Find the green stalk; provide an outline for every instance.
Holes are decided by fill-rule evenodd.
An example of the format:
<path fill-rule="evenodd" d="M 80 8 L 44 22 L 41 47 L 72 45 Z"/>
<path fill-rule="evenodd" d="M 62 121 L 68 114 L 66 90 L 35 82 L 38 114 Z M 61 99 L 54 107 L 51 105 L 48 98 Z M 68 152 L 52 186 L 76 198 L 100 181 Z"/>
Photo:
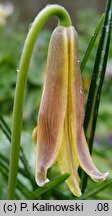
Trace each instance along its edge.
<path fill-rule="evenodd" d="M 97 82 L 100 77 L 101 72 L 100 69 L 100 64 L 102 52 L 105 49 L 103 49 L 105 38 L 107 25 L 108 23 L 108 18 L 111 5 L 111 0 L 108 0 L 107 3 L 106 9 L 105 12 L 105 16 L 102 28 L 100 37 L 98 47 L 93 70 L 92 78 L 90 87 L 89 92 L 87 103 L 86 109 L 86 113 L 84 123 L 84 127 L 87 139 L 88 139 L 88 134 L 90 134 L 89 131 L 89 127 L 91 120 L 92 112 L 94 103 L 95 103 L 94 99 L 97 89 L 96 91 L 97 87 Z"/>
<path fill-rule="evenodd" d="M 111 21 L 112 17 L 111 16 L 111 11 L 109 17 L 109 13 L 111 6 L 111 0 L 108 0 L 105 12 L 105 16 L 100 38 L 95 61 L 92 77 L 89 93 L 87 103 L 85 115 L 84 126 L 84 128 L 90 152 L 91 154 L 92 152 L 92 150 L 94 137 L 96 126 L 97 119 L 99 106 L 102 88 L 103 83 L 104 79 L 107 61 L 108 54 L 110 41 L 111 27 Z M 88 177 L 86 173 L 83 172 L 82 175 L 82 191 L 83 193 L 87 185 L 87 181 Z M 102 54 L 104 54 L 103 56 L 102 58 Z M 108 27 L 108 32 L 107 30 Z"/>
<path fill-rule="evenodd" d="M 112 179 L 108 179 L 110 180 L 105 180 L 107 181 L 97 183 L 97 185 L 92 188 L 91 188 L 86 192 L 79 198 L 76 199 L 80 200 L 83 200 L 88 199 L 88 198 L 93 196 L 103 191 L 109 189 L 107 188 L 112 188 Z"/>
<path fill-rule="evenodd" d="M 7 199 L 14 199 L 15 197 L 15 193 L 16 181 L 18 169 L 18 165 L 20 150 L 20 146 L 21 130 L 22 126 L 23 110 L 23 106 L 25 94 L 28 70 L 32 53 L 36 39 L 41 29 L 49 17 L 53 16 L 54 15 L 58 16 L 59 20 L 59 25 L 65 26 L 69 26 L 71 25 L 71 21 L 69 16 L 67 12 L 63 7 L 56 5 L 50 5 L 41 11 L 35 19 L 30 29 L 27 37 L 26 40 L 22 54 L 19 67 L 19 72 L 18 74 L 16 87 L 14 105 L 13 115 L 12 134 L 11 150 L 10 157 L 10 164 L 9 175 L 8 188 L 8 192 Z"/>
<path fill-rule="evenodd" d="M 87 61 L 91 52 L 92 49 L 96 40 L 102 25 L 104 18 L 104 14 L 103 14 L 100 19 L 95 30 L 93 35 L 92 36 L 86 51 L 83 58 L 81 62 L 80 69 L 81 67 L 81 72 L 83 72 Z"/>

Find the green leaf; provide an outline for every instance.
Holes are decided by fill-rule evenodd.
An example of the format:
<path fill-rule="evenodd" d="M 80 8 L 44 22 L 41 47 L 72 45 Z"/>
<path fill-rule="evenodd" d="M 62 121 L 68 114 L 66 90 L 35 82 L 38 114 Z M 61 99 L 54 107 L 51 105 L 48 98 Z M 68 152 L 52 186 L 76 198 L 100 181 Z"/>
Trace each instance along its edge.
<path fill-rule="evenodd" d="M 94 195 L 99 193 L 105 190 L 110 187 L 112 187 L 112 179 L 111 179 L 98 183 L 97 184 L 97 185 L 92 188 L 88 190 L 89 191 L 85 193 L 79 198 L 77 199 L 81 200 L 84 200 L 88 198 L 93 196 Z"/>
<path fill-rule="evenodd" d="M 30 190 L 29 192 L 28 188 L 26 188 L 24 184 L 22 183 L 23 182 L 18 179 L 17 180 L 17 187 L 23 195 L 27 198 L 29 196 Z M 3 158 L 0 157 L 0 170 L 5 179 L 8 180 L 8 176 L 9 170 L 6 162 L 6 165 L 1 159 Z"/>
<path fill-rule="evenodd" d="M 88 141 L 89 140 L 91 139 L 91 133 L 93 133 L 92 136 L 93 136 L 92 139 L 93 140 L 96 123 L 97 118 L 98 110 L 100 99 L 101 94 L 102 86 L 104 79 L 105 72 L 107 60 L 108 53 L 110 40 L 111 24 L 110 26 L 111 21 L 110 18 L 108 23 L 108 20 L 109 12 L 111 4 L 111 1 L 109 0 L 107 5 L 104 22 L 102 28 L 101 35 L 99 41 L 99 43 L 95 60 L 95 62 L 93 70 L 92 78 L 90 86 L 89 94 L 88 96 L 86 110 L 84 124 L 85 133 Z M 89 143 L 90 150 L 91 152 L 91 147 Z M 96 102 L 97 104 L 97 110 L 96 107 Z M 108 27 L 108 31 L 107 33 L 107 29 Z M 99 91 L 100 89 L 100 93 Z M 94 127 L 94 131 L 93 129 Z M 105 55 L 102 55 L 103 54 Z"/>
<path fill-rule="evenodd" d="M 50 190 L 54 188 L 58 185 L 66 180 L 69 176 L 69 174 L 64 174 L 62 175 L 61 175 L 57 177 L 50 182 L 46 184 L 42 187 L 40 187 L 32 193 L 30 197 L 28 198 L 32 200 L 34 199 L 38 199 L 39 196 Z"/>
<path fill-rule="evenodd" d="M 87 61 L 91 52 L 92 49 L 94 45 L 98 35 L 104 19 L 104 14 L 103 14 L 100 19 L 94 33 L 92 36 L 86 51 L 82 60 L 81 64 L 80 68 L 81 66 L 81 71 L 82 73 L 84 69 Z"/>
<path fill-rule="evenodd" d="M 11 133 L 10 129 L 5 121 L 1 115 L 0 116 L 0 127 L 2 131 L 6 136 L 8 139 L 10 143 L 11 141 Z"/>
<path fill-rule="evenodd" d="M 53 195 L 55 196 L 56 200 L 72 200 L 73 199 L 73 195 L 69 194 L 71 195 L 64 193 L 61 189 L 60 191 L 60 187 L 59 189 L 55 188 L 53 190 Z"/>
<path fill-rule="evenodd" d="M 110 42 L 111 26 L 112 17 L 108 14 L 111 14 L 110 10 L 111 6 L 111 0 L 108 0 L 107 3 L 104 20 L 102 28 L 100 37 L 94 66 L 92 76 L 89 93 L 87 101 L 85 116 L 84 123 L 84 129 L 87 141 L 89 146 L 90 152 L 91 154 L 92 150 L 92 149 L 94 137 L 96 126 L 97 119 L 99 106 L 102 88 L 103 83 L 104 79 L 106 66 Z M 87 184 L 87 173 L 86 175 L 83 171 L 82 178 L 82 191 L 83 193 L 85 189 Z"/>
<path fill-rule="evenodd" d="M 24 175 L 28 177 L 32 185 L 32 187 L 34 183 L 32 175 L 30 172 L 30 169 L 25 155 L 22 147 L 20 147 L 21 153 L 20 158 L 24 166 L 24 172 L 19 167 L 20 174 L 22 171 L 22 175 L 24 173 Z M 2 116 L 0 114 L 0 127 L 2 131 L 6 136 L 8 139 L 10 143 L 11 141 L 11 131 L 9 127 Z M 3 160 L 3 156 L 2 154 L 2 158 Z"/>

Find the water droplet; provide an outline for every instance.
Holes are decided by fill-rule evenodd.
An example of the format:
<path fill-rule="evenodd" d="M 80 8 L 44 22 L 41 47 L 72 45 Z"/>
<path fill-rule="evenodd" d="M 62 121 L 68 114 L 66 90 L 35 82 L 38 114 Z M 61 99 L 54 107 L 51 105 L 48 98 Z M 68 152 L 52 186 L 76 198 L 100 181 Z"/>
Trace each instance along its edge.
<path fill-rule="evenodd" d="M 105 53 L 104 49 L 101 54 L 102 58 L 104 57 Z"/>
<path fill-rule="evenodd" d="M 83 88 L 81 86 L 80 88 L 80 94 L 84 93 L 83 92 Z"/>
<path fill-rule="evenodd" d="M 78 58 L 77 62 L 80 63 L 80 60 Z"/>
<path fill-rule="evenodd" d="M 107 24 L 105 27 L 106 29 L 107 34 L 109 30 L 109 26 Z"/>
<path fill-rule="evenodd" d="M 51 5 L 51 4 L 47 4 L 46 7 L 52 6 Z"/>
<path fill-rule="evenodd" d="M 103 67 L 101 64 L 99 67 L 100 72 L 101 70 L 102 72 Z"/>
<path fill-rule="evenodd" d="M 19 73 L 19 68 L 16 69 L 17 73 Z"/>
<path fill-rule="evenodd" d="M 29 26 L 29 31 L 30 29 L 31 28 L 33 23 L 30 23 Z"/>
<path fill-rule="evenodd" d="M 98 78 L 96 82 L 96 85 L 99 86 L 100 80 L 100 78 Z"/>
<path fill-rule="evenodd" d="M 99 93 L 97 96 L 97 100 L 99 101 L 100 97 Z"/>

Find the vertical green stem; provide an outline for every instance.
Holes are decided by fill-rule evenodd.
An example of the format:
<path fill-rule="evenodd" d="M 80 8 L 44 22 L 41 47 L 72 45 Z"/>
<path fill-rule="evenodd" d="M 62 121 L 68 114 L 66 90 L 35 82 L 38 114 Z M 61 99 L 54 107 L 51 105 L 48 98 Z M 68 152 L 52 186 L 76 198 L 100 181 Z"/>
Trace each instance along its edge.
<path fill-rule="evenodd" d="M 111 25 L 111 16 L 109 16 L 110 11 L 111 7 L 111 0 L 107 0 L 107 4 L 106 5 L 104 21 L 103 23 L 100 37 L 94 66 L 93 71 L 91 83 L 88 97 L 85 114 L 84 125 L 84 129 L 90 152 L 91 154 L 92 152 L 93 144 L 96 126 L 97 119 L 99 106 L 102 88 L 103 83 L 105 74 L 105 72 L 107 61 L 108 54 L 110 41 Z M 88 177 L 86 173 L 83 172 L 82 175 L 82 191 L 83 193 L 85 189 L 87 185 L 87 183 Z M 102 58 L 102 52 L 104 52 L 104 56 Z"/>
<path fill-rule="evenodd" d="M 14 199 L 15 197 L 16 180 L 18 169 L 18 165 L 20 149 L 20 144 L 21 132 L 23 113 L 23 108 L 25 92 L 27 79 L 28 70 L 32 53 L 34 46 L 36 40 L 39 33 L 39 32 L 47 20 L 50 16 L 54 15 L 58 16 L 59 20 L 59 25 L 67 26 L 71 26 L 71 21 L 69 16 L 67 12 L 63 7 L 56 5 L 50 5 L 41 11 L 35 19 L 30 29 L 27 37 L 25 43 L 20 62 L 19 68 L 19 72 L 18 74 L 16 87 L 14 105 L 13 115 L 12 134 L 11 144 L 10 163 L 9 173 L 8 190 L 8 194 L 7 199 Z"/>

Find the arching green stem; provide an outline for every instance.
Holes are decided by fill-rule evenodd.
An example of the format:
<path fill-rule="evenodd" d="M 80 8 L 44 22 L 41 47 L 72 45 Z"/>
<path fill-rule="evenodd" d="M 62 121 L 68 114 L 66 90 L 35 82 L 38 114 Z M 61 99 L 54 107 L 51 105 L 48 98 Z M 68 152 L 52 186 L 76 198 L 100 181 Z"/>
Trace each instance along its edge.
<path fill-rule="evenodd" d="M 18 74 L 16 87 L 14 105 L 13 115 L 12 132 L 12 138 L 11 145 L 10 162 L 9 173 L 8 190 L 8 194 L 7 198 L 10 199 L 14 199 L 15 197 L 16 180 L 18 169 L 18 165 L 20 149 L 20 144 L 21 132 L 23 113 L 23 107 L 25 92 L 27 78 L 28 70 L 32 53 L 35 42 L 39 33 L 39 32 L 47 20 L 50 16 L 54 15 L 58 16 L 59 20 L 58 24 L 64 26 L 70 26 L 71 24 L 71 20 L 67 12 L 63 7 L 56 5 L 49 5 L 39 13 L 37 17 L 35 19 L 30 29 L 27 37 L 26 40 L 22 54 L 19 67 L 19 72 Z"/>

